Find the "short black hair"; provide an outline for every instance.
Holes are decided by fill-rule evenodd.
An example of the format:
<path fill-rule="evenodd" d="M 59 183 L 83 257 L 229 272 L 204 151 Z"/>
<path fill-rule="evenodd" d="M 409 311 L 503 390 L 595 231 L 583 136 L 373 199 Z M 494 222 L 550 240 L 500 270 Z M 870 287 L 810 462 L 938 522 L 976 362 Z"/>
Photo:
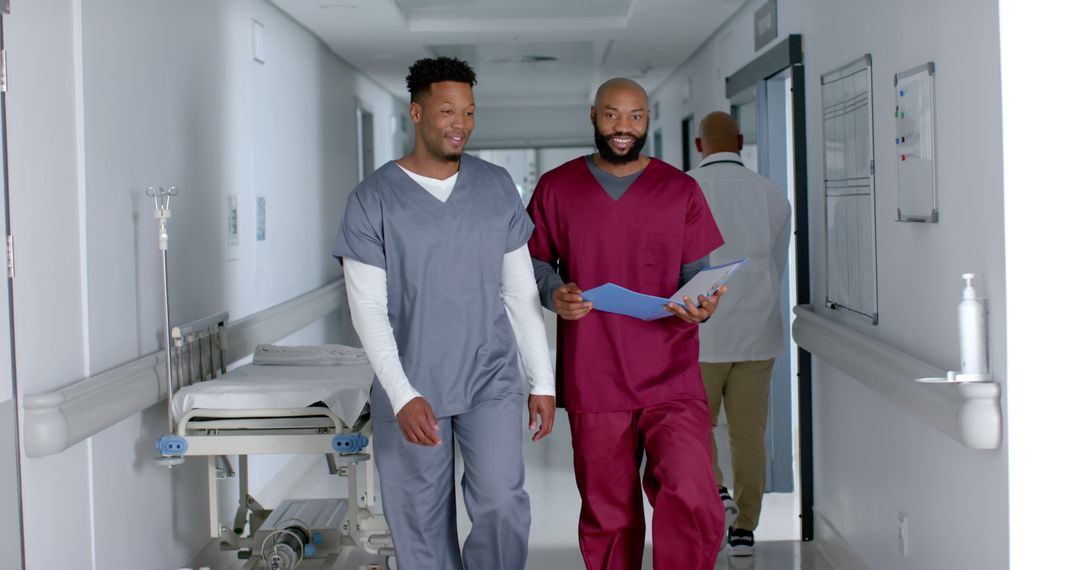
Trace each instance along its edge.
<path fill-rule="evenodd" d="M 423 95 L 430 91 L 430 86 L 434 83 L 448 81 L 463 83 L 473 86 L 477 83 L 475 73 L 469 64 L 465 61 L 449 57 L 438 57 L 418 60 L 409 68 L 409 73 L 406 79 L 407 86 L 412 102 L 416 102 Z"/>

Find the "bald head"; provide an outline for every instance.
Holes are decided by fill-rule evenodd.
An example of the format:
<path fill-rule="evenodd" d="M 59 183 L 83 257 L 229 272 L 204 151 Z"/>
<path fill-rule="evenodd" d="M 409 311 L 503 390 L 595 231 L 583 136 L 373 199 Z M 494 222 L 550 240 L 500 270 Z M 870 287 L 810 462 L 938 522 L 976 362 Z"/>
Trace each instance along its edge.
<path fill-rule="evenodd" d="M 727 113 L 718 111 L 707 114 L 701 121 L 699 127 L 699 149 L 704 157 L 720 152 L 740 152 L 742 147 L 742 140 L 737 123 L 733 117 Z"/>
<path fill-rule="evenodd" d="M 646 92 L 638 83 L 628 78 L 618 77 L 606 81 L 597 89 L 594 100 L 593 107 L 600 108 L 605 100 L 615 92 L 622 92 L 629 91 L 641 96 L 647 102 L 648 97 Z"/>

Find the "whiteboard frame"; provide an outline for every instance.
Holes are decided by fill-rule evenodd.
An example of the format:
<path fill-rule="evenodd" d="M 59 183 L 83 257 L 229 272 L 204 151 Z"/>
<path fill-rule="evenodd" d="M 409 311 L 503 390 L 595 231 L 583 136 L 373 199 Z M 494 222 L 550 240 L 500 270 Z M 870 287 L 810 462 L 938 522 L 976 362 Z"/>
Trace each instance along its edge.
<path fill-rule="evenodd" d="M 843 309 L 871 321 L 875 326 L 879 321 L 877 222 L 876 180 L 875 163 L 873 85 L 873 68 L 871 54 L 867 53 L 856 59 L 821 75 L 822 135 L 822 189 L 825 200 L 824 209 L 826 276 L 826 306 L 831 309 Z M 829 276 L 829 239 L 829 212 L 827 178 L 827 151 L 825 139 L 825 89 L 826 85 L 863 70 L 866 70 L 868 118 L 869 133 L 867 137 L 869 161 L 869 183 L 872 265 L 872 310 L 868 311 L 845 305 L 833 298 Z"/>
<path fill-rule="evenodd" d="M 937 153 L 936 130 L 936 73 L 934 61 L 916 67 L 894 75 L 894 96 L 897 101 L 897 113 L 899 113 L 900 105 L 899 81 L 926 72 L 929 92 L 929 133 L 921 133 L 930 137 L 931 155 L 929 159 L 931 163 L 930 192 L 931 207 L 929 212 L 922 213 L 911 211 L 905 213 L 902 208 L 903 203 L 902 196 L 905 192 L 905 187 L 901 184 L 900 171 L 902 167 L 900 153 L 900 116 L 895 117 L 897 128 L 897 222 L 939 223 L 939 209 L 937 179 L 937 164 L 936 157 Z"/>

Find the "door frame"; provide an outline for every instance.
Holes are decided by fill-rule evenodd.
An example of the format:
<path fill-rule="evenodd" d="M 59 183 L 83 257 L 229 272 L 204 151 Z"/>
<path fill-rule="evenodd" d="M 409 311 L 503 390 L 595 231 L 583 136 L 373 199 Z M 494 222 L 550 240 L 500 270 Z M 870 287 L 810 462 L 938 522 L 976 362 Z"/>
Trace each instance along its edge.
<path fill-rule="evenodd" d="M 696 129 L 694 122 L 694 114 L 690 113 L 681 119 L 681 161 L 681 169 L 685 172 L 693 168 L 693 157 L 696 152 L 694 145 Z"/>
<path fill-rule="evenodd" d="M 6 287 L 5 295 L 0 296 L 0 303 L 6 303 L 6 322 L 0 318 L 0 325 L 7 328 L 7 346 L 0 346 L 0 351 L 7 351 L 9 370 L 5 371 L 10 377 L 11 400 L 13 406 L 14 462 L 16 505 L 16 517 L 18 521 L 19 568 L 25 568 L 25 539 L 23 527 L 22 468 L 22 440 L 20 430 L 20 393 L 16 374 L 13 282 L 12 273 L 7 269 L 13 261 L 10 259 L 11 251 L 8 247 L 11 237 L 10 195 L 8 158 L 7 105 L 7 75 L 4 30 L 7 21 L 6 14 L 10 14 L 10 2 L 3 0 L 0 4 L 0 51 L 3 55 L 4 88 L 0 92 L 0 239 L 3 243 L 0 255 L 0 266 L 5 274 L 1 276 Z"/>
<path fill-rule="evenodd" d="M 357 97 L 355 101 L 356 136 L 357 146 L 356 152 L 357 156 L 357 170 L 358 180 L 362 181 L 372 172 L 376 169 L 374 155 L 376 134 L 374 127 L 374 113 L 363 99 Z M 369 141 L 366 136 L 368 131 L 371 135 Z M 370 162 L 366 157 L 370 154 Z"/>
<path fill-rule="evenodd" d="M 725 79 L 725 97 L 729 98 L 747 89 L 753 88 L 759 81 L 767 79 L 790 68 L 792 85 L 792 105 L 794 184 L 795 197 L 793 226 L 795 243 L 796 293 L 795 304 L 811 303 L 810 278 L 810 247 L 808 173 L 806 129 L 806 97 L 805 74 L 801 34 L 792 34 Z M 811 354 L 800 347 L 793 365 L 797 378 L 798 424 L 801 536 L 803 542 L 814 539 L 814 502 L 812 396 Z"/>

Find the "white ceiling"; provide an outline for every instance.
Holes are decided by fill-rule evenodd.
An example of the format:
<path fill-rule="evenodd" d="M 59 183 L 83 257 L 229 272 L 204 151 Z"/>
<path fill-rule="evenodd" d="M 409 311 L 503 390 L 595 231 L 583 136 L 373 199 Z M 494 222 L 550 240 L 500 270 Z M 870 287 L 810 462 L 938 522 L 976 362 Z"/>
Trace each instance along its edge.
<path fill-rule="evenodd" d="M 523 107 L 580 105 L 590 99 L 596 86 L 610 77 L 625 76 L 638 80 L 646 89 L 653 89 L 691 55 L 745 0 L 270 0 L 326 42 L 333 51 L 399 97 L 407 99 L 404 77 L 410 64 L 423 56 L 453 55 L 470 61 L 477 73 L 476 99 L 481 107 Z"/>

